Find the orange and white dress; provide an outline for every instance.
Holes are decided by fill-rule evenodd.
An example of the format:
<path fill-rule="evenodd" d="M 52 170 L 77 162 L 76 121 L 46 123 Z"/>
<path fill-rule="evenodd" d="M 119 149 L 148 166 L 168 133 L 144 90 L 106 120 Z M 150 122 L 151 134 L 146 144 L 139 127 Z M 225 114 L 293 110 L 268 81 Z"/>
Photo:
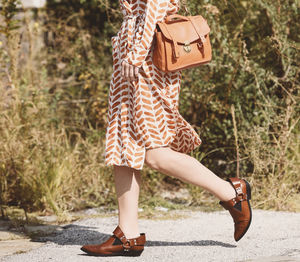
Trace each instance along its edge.
<path fill-rule="evenodd" d="M 111 80 L 109 95 L 109 104 L 106 133 L 105 164 L 110 165 L 126 166 L 140 170 L 143 166 L 147 149 L 167 146 L 176 151 L 188 153 L 201 144 L 199 136 L 191 126 L 180 114 L 178 110 L 178 102 L 181 78 L 181 72 L 165 73 L 157 69 L 152 63 L 152 43 L 156 23 L 163 20 L 167 14 L 175 14 L 179 8 L 179 0 L 120 0 L 120 6 L 123 16 L 123 22 L 119 31 L 116 36 L 112 37 L 113 57 L 113 72 Z M 121 64 L 123 60 L 139 68 L 138 79 L 132 82 L 127 81 L 121 74 Z"/>

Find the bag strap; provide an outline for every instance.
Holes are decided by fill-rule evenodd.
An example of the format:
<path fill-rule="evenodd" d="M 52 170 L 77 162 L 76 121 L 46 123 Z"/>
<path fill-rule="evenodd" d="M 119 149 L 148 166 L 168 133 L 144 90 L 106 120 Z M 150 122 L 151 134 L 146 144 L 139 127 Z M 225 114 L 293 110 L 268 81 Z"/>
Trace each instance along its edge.
<path fill-rule="evenodd" d="M 165 23 L 160 23 L 161 26 L 163 26 L 168 34 L 168 35 L 171 39 L 173 44 L 173 53 L 175 57 L 175 58 L 179 58 L 179 48 L 177 42 L 178 41 L 175 41 L 172 35 L 171 33 L 170 35 L 170 33 L 167 26 L 166 27 Z"/>
<path fill-rule="evenodd" d="M 188 8 L 187 9 L 187 5 L 186 0 L 181 0 L 181 3 L 184 8 L 186 14 L 190 15 L 191 17 L 191 14 Z"/>
<path fill-rule="evenodd" d="M 193 20 L 193 17 L 187 17 L 193 26 L 200 39 L 203 45 L 206 40 L 204 36 L 200 34 L 201 33 L 197 30 L 199 30 L 197 26 L 195 24 Z"/>

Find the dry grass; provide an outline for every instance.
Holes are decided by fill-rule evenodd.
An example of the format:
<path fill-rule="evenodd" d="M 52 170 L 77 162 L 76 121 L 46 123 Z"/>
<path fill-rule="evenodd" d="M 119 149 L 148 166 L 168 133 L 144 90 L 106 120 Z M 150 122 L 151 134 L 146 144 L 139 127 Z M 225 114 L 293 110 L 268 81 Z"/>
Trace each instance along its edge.
<path fill-rule="evenodd" d="M 110 69 L 102 68 L 101 72 L 94 69 L 93 74 L 79 72 L 78 80 L 75 73 L 68 77 L 69 72 L 64 72 L 64 68 L 80 68 L 81 64 L 68 67 L 62 58 L 58 52 L 54 57 L 46 57 L 50 53 L 43 51 L 38 40 L 45 29 L 27 17 L 23 30 L 23 40 L 29 44 L 29 49 L 24 53 L 24 43 L 19 44 L 20 31 L 16 30 L 6 31 L 10 34 L 2 34 L 0 46 L 1 81 L 0 112 L 0 207 L 17 206 L 22 208 L 27 212 L 38 210 L 45 213 L 54 212 L 61 216 L 63 220 L 68 218 L 65 211 L 78 210 L 89 207 L 116 205 L 112 174 L 110 169 L 104 166 L 104 127 L 106 98 L 101 97 L 101 103 L 98 109 L 92 112 L 95 101 L 79 100 L 72 94 L 78 92 L 77 86 L 86 91 L 95 85 L 93 78 L 97 73 L 110 74 Z M 236 122 L 234 135 L 242 172 L 241 177 L 248 179 L 253 186 L 253 206 L 257 208 L 281 210 L 300 211 L 300 181 L 299 164 L 300 156 L 299 133 L 299 99 L 296 84 L 285 98 L 287 107 L 278 109 L 278 105 L 266 97 L 264 104 L 259 105 L 262 123 L 252 125 L 251 129 L 243 127 L 244 120 L 239 108 L 234 108 Z M 143 175 L 144 181 L 140 204 L 145 210 L 146 217 L 153 216 L 153 208 L 158 205 L 174 209 L 180 206 L 160 198 L 159 194 L 162 189 L 176 190 L 185 185 L 171 180 L 166 182 L 164 176 L 145 168 Z M 193 186 L 187 186 L 191 196 L 189 205 L 196 206 L 200 205 L 208 209 L 217 207 L 217 201 L 209 194 Z M 95 97 L 105 93 L 108 79 L 101 79 L 92 93 Z M 52 60 L 58 65 L 57 71 L 62 71 L 59 80 L 47 64 L 47 59 Z M 74 27 L 67 32 L 59 33 L 58 39 L 64 44 L 65 38 L 71 39 Z M 94 114 L 101 123 L 100 127 L 91 124 L 89 113 Z M 75 54 L 81 46 L 80 39 L 68 51 Z M 243 167 L 245 161 L 252 164 L 252 169 L 245 173 Z M 197 151 L 193 155 L 200 160 L 205 157 L 205 153 Z M 257 83 L 257 91 L 261 90 L 262 83 Z M 86 32 L 79 32 L 78 36 L 85 36 Z M 91 46 L 85 46 L 91 54 Z"/>
<path fill-rule="evenodd" d="M 18 205 L 27 210 L 38 209 L 50 209 L 58 213 L 64 210 L 82 207 L 93 206 L 93 203 L 106 203 L 111 201 L 113 193 L 109 169 L 102 166 L 103 158 L 103 139 L 99 138 L 96 142 L 90 143 L 74 132 L 72 136 L 77 136 L 75 144 L 71 143 L 65 127 L 62 123 L 57 124 L 52 122 L 55 113 L 48 109 L 47 99 L 43 96 L 36 94 L 33 102 L 32 98 L 23 95 L 20 101 L 20 95 L 10 93 L 10 105 L 4 109 L 4 104 L 8 96 L 2 96 L 0 104 L 2 109 L 0 121 L 0 150 L 1 202 L 13 205 Z"/>
<path fill-rule="evenodd" d="M 253 164 L 253 173 L 249 178 L 254 190 L 253 195 L 253 199 L 257 208 L 296 211 L 300 211 L 299 204 L 300 176 L 299 172 L 300 156 L 299 133 L 299 117 L 296 110 L 297 106 L 296 101 L 292 102 L 288 107 L 283 110 L 285 114 L 276 115 L 276 107 L 266 100 L 266 104 L 262 106 L 265 113 L 265 123 L 259 126 L 254 126 L 250 132 L 240 132 L 244 142 L 244 154 Z"/>

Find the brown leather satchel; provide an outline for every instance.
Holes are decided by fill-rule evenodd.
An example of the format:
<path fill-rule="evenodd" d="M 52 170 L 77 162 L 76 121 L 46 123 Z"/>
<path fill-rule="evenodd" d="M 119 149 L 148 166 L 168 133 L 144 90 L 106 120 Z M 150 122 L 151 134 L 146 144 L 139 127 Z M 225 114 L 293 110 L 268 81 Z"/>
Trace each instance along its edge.
<path fill-rule="evenodd" d="M 210 29 L 205 19 L 201 16 L 183 16 L 175 14 L 166 17 L 166 19 L 162 22 L 157 23 L 155 33 L 153 55 L 153 62 L 156 67 L 165 72 L 171 72 L 194 67 L 210 62 L 212 58 L 212 53 L 209 35 Z"/>

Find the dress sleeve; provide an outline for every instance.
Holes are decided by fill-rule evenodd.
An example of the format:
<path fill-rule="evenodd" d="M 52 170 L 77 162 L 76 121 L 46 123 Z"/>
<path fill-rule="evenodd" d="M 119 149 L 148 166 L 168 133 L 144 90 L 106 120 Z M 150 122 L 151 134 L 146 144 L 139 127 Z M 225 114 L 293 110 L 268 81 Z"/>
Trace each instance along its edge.
<path fill-rule="evenodd" d="M 151 47 L 152 42 L 157 22 L 162 21 L 166 15 L 168 10 L 168 5 L 171 0 L 147 0 L 145 14 L 145 19 L 143 27 L 142 36 L 139 42 L 135 43 L 131 50 L 128 53 L 124 59 L 126 62 L 137 67 L 141 66 L 145 60 Z"/>

